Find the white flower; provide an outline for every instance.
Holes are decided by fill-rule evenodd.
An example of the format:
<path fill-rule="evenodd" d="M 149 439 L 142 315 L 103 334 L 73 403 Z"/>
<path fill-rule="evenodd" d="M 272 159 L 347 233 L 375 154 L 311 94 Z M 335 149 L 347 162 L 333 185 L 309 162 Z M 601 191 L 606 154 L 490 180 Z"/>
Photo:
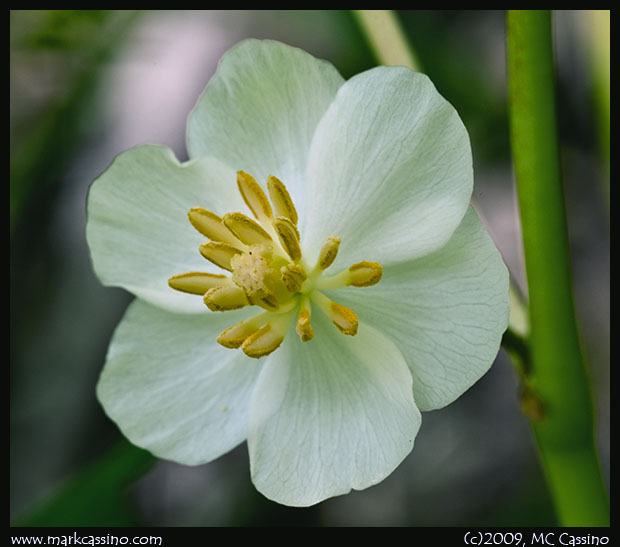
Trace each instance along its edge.
<path fill-rule="evenodd" d="M 247 439 L 254 485 L 265 495 L 280 503 L 303 506 L 379 482 L 392 472 L 412 449 L 422 410 L 438 409 L 454 401 L 486 372 L 496 356 L 508 318 L 508 274 L 499 254 L 469 203 L 474 179 L 468 134 L 454 108 L 440 96 L 427 77 L 402 67 L 378 67 L 344 81 L 333 66 L 302 51 L 273 41 L 247 40 L 227 52 L 189 120 L 187 142 L 191 160 L 182 164 L 165 147 L 141 146 L 121 154 L 93 184 L 89 194 L 87 236 L 95 269 L 103 284 L 123 287 L 136 295 L 112 339 L 97 391 L 104 409 L 131 441 L 159 457 L 190 465 L 212 461 Z M 226 280 L 222 273 L 211 261 L 233 272 Z M 260 185 L 268 182 L 271 205 Z M 209 245 L 204 234 L 221 243 Z"/>

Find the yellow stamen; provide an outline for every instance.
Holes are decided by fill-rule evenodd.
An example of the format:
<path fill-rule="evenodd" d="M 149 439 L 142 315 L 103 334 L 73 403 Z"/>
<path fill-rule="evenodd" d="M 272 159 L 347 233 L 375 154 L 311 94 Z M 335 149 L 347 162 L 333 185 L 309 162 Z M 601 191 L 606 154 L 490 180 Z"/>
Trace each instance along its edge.
<path fill-rule="evenodd" d="M 284 217 L 290 220 L 295 226 L 298 222 L 298 215 L 296 209 L 288 191 L 285 186 L 277 177 L 270 175 L 267 181 L 267 187 L 274 207 L 275 213 L 277 217 Z"/>
<path fill-rule="evenodd" d="M 334 325 L 344 334 L 353 336 L 357 334 L 358 326 L 359 324 L 357 316 L 351 309 L 339 304 L 332 302 L 331 305 L 331 318 Z"/>
<path fill-rule="evenodd" d="M 250 357 L 259 358 L 269 354 L 279 347 L 284 339 L 292 318 L 291 312 L 275 318 L 266 325 L 253 333 L 245 340 L 241 346 L 242 350 Z"/>
<path fill-rule="evenodd" d="M 256 180 L 248 173 L 237 171 L 237 182 L 240 193 L 257 221 L 239 212 L 228 213 L 221 217 L 201 207 L 193 207 L 188 214 L 189 220 L 196 229 L 210 240 L 199 247 L 200 252 L 205 258 L 224 270 L 232 271 L 232 276 L 193 271 L 172 276 L 168 281 L 170 288 L 191 294 L 202 295 L 204 303 L 212 311 L 236 310 L 248 305 L 260 306 L 265 310 L 254 317 L 239 322 L 220 333 L 216 341 L 226 348 L 240 348 L 250 357 L 259 358 L 269 354 L 280 346 L 296 316 L 295 329 L 302 342 L 311 341 L 315 335 L 311 322 L 311 301 L 317 305 L 343 334 L 353 336 L 357 334 L 359 323 L 357 316 L 352 310 L 329 299 L 322 291 L 346 286 L 367 287 L 378 283 L 382 276 L 382 266 L 376 262 L 361 261 L 335 275 L 329 276 L 323 273 L 336 261 L 341 239 L 331 235 L 324 244 L 314 267 L 309 266 L 302 253 L 297 211 L 285 185 L 276 176 L 268 176 L 267 187 L 271 202 Z"/>
<path fill-rule="evenodd" d="M 240 347 L 246 339 L 264 325 L 270 315 L 267 311 L 251 318 L 240 322 L 225 330 L 218 336 L 217 341 L 219 343 L 223 346 L 232 349 Z"/>
<path fill-rule="evenodd" d="M 310 322 L 310 314 L 308 310 L 303 310 L 299 312 L 296 327 L 296 331 L 300 338 L 302 342 L 306 342 L 312 340 L 314 337 L 314 332 Z"/>
<path fill-rule="evenodd" d="M 323 246 L 320 252 L 319 257 L 317 264 L 318 268 L 322 270 L 329 268 L 332 264 L 336 258 L 341 241 L 340 237 L 333 236 L 329 236 L 326 242 Z"/>
<path fill-rule="evenodd" d="M 300 291 L 303 283 L 307 278 L 307 276 L 303 267 L 297 264 L 288 264 L 280 269 L 282 281 L 290 293 L 295 293 Z"/>
<path fill-rule="evenodd" d="M 208 242 L 200 246 L 199 249 L 202 256 L 217 266 L 228 271 L 233 271 L 231 261 L 234 256 L 242 254 L 242 251 L 237 248 L 225 243 L 213 242 Z"/>
<path fill-rule="evenodd" d="M 311 340 L 314 338 L 314 331 L 310 323 L 311 315 L 311 310 L 308 298 L 303 298 L 297 320 L 296 327 L 296 331 L 303 343 Z"/>
<path fill-rule="evenodd" d="M 271 206 L 267 197 L 262 189 L 255 179 L 250 175 L 242 171 L 237 171 L 237 182 L 239 190 L 246 204 L 258 220 L 265 225 L 273 218 Z"/>
<path fill-rule="evenodd" d="M 228 311 L 242 308 L 249 304 L 244 291 L 235 285 L 230 286 L 216 287 L 208 290 L 203 299 L 207 307 L 212 311 Z"/>
<path fill-rule="evenodd" d="M 173 276 L 167 281 L 170 287 L 179 291 L 199 295 L 204 295 L 210 289 L 221 286 L 233 284 L 230 278 L 224 275 L 198 272 L 188 272 Z"/>
<path fill-rule="evenodd" d="M 382 276 L 382 268 L 381 264 L 374 262 L 363 261 L 353 265 L 348 269 L 349 275 L 348 285 L 359 287 L 366 287 L 371 286 L 379 282 Z"/>
<path fill-rule="evenodd" d="M 267 244 L 273 243 L 271 236 L 256 222 L 240 212 L 236 212 L 227 214 L 222 217 L 223 224 L 241 241 L 246 245 Z"/>
<path fill-rule="evenodd" d="M 233 246 L 238 246 L 240 242 L 222 223 L 222 219 L 217 215 L 201 207 L 193 207 L 188 213 L 188 218 L 195 229 L 212 241 L 226 243 Z"/>
<path fill-rule="evenodd" d="M 353 336 L 357 334 L 359 322 L 356 314 L 348 307 L 335 303 L 319 291 L 312 292 L 311 298 L 332 321 L 332 322 L 343 334 Z"/>
<path fill-rule="evenodd" d="M 282 246 L 293 262 L 301 260 L 302 255 L 299 238 L 299 233 L 294 223 L 286 217 L 278 217 L 272 222 Z"/>

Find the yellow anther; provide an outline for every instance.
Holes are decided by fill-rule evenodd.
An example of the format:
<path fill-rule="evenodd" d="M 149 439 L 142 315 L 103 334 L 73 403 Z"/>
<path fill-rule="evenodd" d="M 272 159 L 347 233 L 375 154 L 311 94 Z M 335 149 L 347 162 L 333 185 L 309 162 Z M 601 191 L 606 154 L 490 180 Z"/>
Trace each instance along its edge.
<path fill-rule="evenodd" d="M 353 336 L 357 334 L 358 326 L 358 319 L 356 314 L 351 309 L 339 304 L 332 302 L 330 306 L 331 310 L 330 318 L 331 318 L 334 325 L 344 334 Z"/>
<path fill-rule="evenodd" d="M 254 317 L 240 322 L 225 330 L 218 336 L 217 341 L 219 343 L 223 346 L 232 349 L 240 347 L 246 339 L 264 325 L 269 315 L 267 311 Z"/>
<path fill-rule="evenodd" d="M 299 312 L 296 327 L 296 331 L 300 338 L 302 342 L 306 342 L 312 340 L 314 337 L 314 331 L 311 325 L 310 320 L 310 309 L 303 309 Z"/>
<path fill-rule="evenodd" d="M 277 217 L 284 217 L 289 219 L 295 226 L 298 222 L 298 215 L 293 202 L 285 186 L 277 177 L 270 175 L 267 181 L 267 186 L 272 203 Z"/>
<path fill-rule="evenodd" d="M 250 175 L 243 171 L 237 171 L 237 182 L 239 190 L 246 204 L 258 220 L 265 225 L 269 221 L 273 218 L 271 206 L 265 193 L 255 179 Z"/>
<path fill-rule="evenodd" d="M 348 284 L 357 287 L 366 287 L 371 286 L 379 282 L 382 276 L 382 268 L 381 264 L 374 262 L 362 261 L 351 266 L 348 270 Z"/>
<path fill-rule="evenodd" d="M 306 272 L 301 265 L 290 263 L 280 269 L 282 281 L 290 293 L 295 293 L 300 291 L 303 283 L 307 278 Z"/>
<path fill-rule="evenodd" d="M 170 287 L 179 291 L 199 295 L 204 295 L 208 290 L 213 288 L 232 284 L 231 279 L 224 275 L 199 272 L 188 272 L 173 276 L 167 281 Z"/>
<path fill-rule="evenodd" d="M 247 245 L 265 244 L 269 244 L 273 242 L 271 236 L 256 222 L 240 212 L 227 213 L 222 218 L 223 224 L 242 242 Z"/>
<path fill-rule="evenodd" d="M 199 249 L 203 257 L 219 267 L 229 271 L 233 270 L 231 263 L 231 261 L 234 256 L 242 254 L 242 251 L 235 247 L 225 243 L 213 242 L 208 242 L 200 246 Z"/>
<path fill-rule="evenodd" d="M 242 349 L 249 357 L 258 358 L 268 355 L 280 346 L 288 330 L 292 317 L 292 313 L 287 313 L 275 317 L 266 325 L 253 333 L 245 340 L 241 346 Z"/>
<path fill-rule="evenodd" d="M 302 254 L 300 246 L 299 235 L 297 228 L 293 222 L 287 218 L 283 217 L 278 217 L 273 222 L 273 226 L 275 229 L 282 246 L 292 260 L 297 261 L 301 259 Z"/>
<path fill-rule="evenodd" d="M 333 324 L 344 334 L 353 336 L 357 334 L 358 326 L 359 322 L 356 314 L 348 307 L 335 303 L 319 291 L 314 291 L 311 295 L 312 300 L 316 303 L 325 314 L 331 319 Z"/>
<path fill-rule="evenodd" d="M 236 246 L 240 244 L 239 240 L 225 227 L 220 217 L 212 212 L 200 207 L 193 207 L 188 213 L 188 217 L 192 225 L 202 234 L 209 239 L 216 242 L 221 242 Z"/>
<path fill-rule="evenodd" d="M 340 237 L 333 236 L 329 236 L 326 242 L 323 246 L 320 252 L 319 257 L 317 264 L 318 268 L 324 270 L 330 267 L 336 258 L 341 241 Z"/>
<path fill-rule="evenodd" d="M 208 290 L 204 296 L 203 300 L 207 307 L 212 311 L 228 311 L 242 308 L 248 305 L 249 303 L 243 290 L 235 285 L 230 286 L 216 287 Z"/>

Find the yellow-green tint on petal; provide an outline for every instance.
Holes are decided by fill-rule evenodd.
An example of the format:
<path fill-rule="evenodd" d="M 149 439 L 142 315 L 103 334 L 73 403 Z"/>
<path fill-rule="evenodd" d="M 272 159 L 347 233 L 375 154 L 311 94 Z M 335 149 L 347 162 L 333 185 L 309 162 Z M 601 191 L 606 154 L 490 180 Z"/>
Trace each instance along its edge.
<path fill-rule="evenodd" d="M 173 276 L 167 281 L 170 287 L 179 291 L 197 295 L 204 295 L 210 289 L 217 287 L 231 284 L 232 282 L 227 276 L 219 274 L 215 274 L 200 272 L 188 272 Z"/>

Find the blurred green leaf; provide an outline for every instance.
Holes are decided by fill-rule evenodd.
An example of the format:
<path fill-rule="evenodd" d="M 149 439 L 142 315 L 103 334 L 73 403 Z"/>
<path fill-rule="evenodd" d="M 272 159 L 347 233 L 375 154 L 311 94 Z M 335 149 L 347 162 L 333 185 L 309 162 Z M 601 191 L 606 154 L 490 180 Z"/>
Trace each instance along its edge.
<path fill-rule="evenodd" d="M 17 526 L 131 526 L 141 523 L 128 495 L 129 486 L 137 479 L 149 470 L 156 460 L 153 456 L 124 440 L 88 468 L 77 474 L 36 509 L 13 524 Z"/>

